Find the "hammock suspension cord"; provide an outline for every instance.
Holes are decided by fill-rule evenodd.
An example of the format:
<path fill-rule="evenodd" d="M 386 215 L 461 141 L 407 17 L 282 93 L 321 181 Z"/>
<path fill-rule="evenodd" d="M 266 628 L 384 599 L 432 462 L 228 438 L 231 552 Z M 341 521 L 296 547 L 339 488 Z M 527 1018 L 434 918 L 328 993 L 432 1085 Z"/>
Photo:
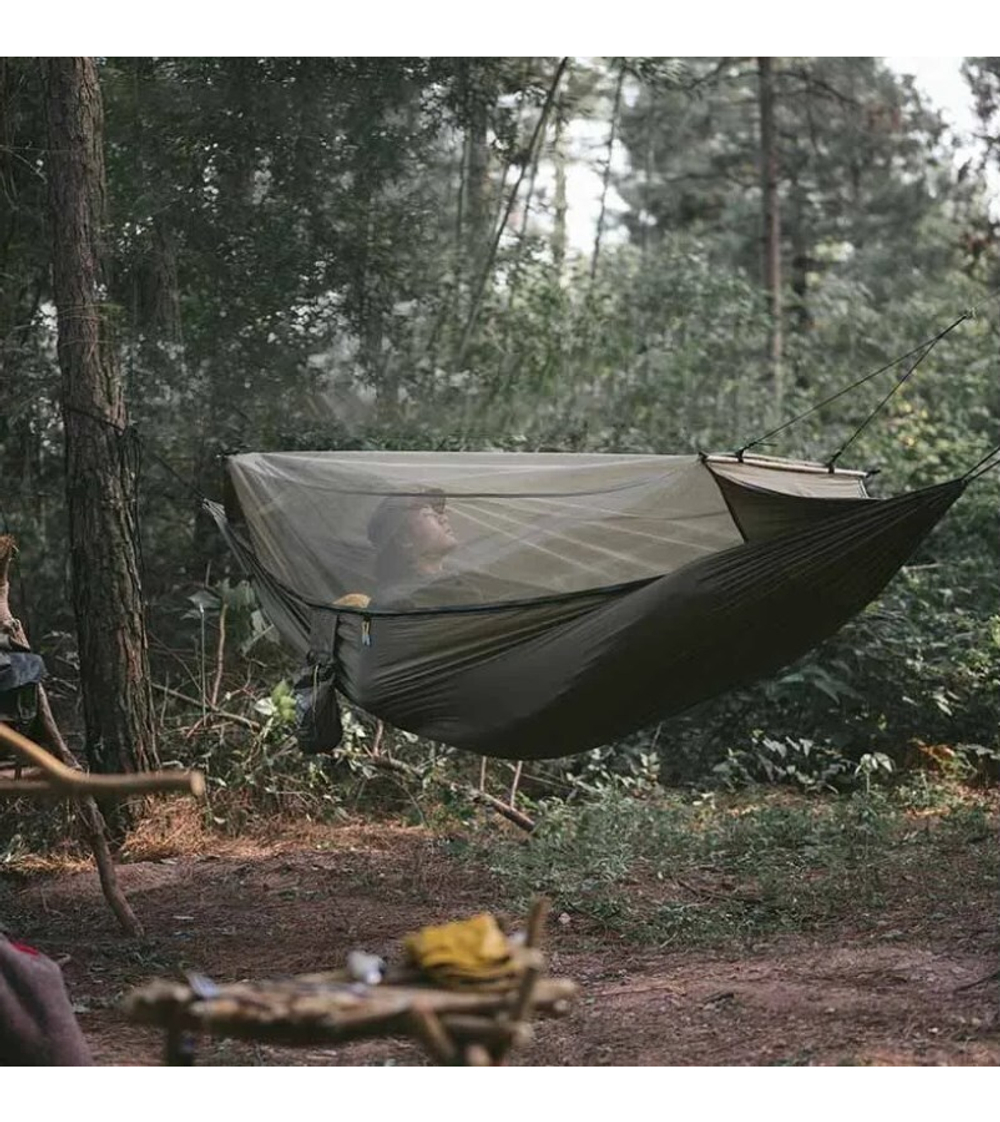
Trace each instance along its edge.
<path fill-rule="evenodd" d="M 857 438 L 911 376 L 924 359 L 945 334 L 964 320 L 966 316 L 964 315 L 944 332 L 928 343 L 905 372 L 874 407 L 853 432 L 832 455 L 827 462 L 828 469 L 833 472 L 837 461 L 847 449 Z"/>
<path fill-rule="evenodd" d="M 871 419 L 913 371 L 933 346 L 963 322 L 975 315 L 975 309 L 966 312 L 935 336 L 922 342 L 907 352 L 893 359 L 877 369 L 850 384 L 757 438 L 746 443 L 736 451 L 735 455 L 741 460 L 746 452 L 755 447 L 766 444 L 770 439 L 827 405 L 842 397 L 907 359 L 917 356 L 916 361 L 909 371 L 902 377 L 894 388 L 863 423 L 861 427 L 865 427 Z M 847 446 L 846 443 L 834 456 L 830 463 L 832 471 L 832 465 Z M 853 441 L 856 432 L 847 443 Z"/>
<path fill-rule="evenodd" d="M 1000 443 L 989 451 L 960 478 L 972 482 L 988 472 L 1000 466 Z"/>

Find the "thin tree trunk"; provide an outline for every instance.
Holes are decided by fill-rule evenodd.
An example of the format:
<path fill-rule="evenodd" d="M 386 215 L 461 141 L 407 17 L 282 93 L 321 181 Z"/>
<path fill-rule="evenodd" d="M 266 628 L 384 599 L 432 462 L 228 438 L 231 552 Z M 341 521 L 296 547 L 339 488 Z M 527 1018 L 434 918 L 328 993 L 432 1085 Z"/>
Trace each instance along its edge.
<path fill-rule="evenodd" d="M 794 313 L 798 328 L 804 331 L 811 326 L 812 319 L 809 307 L 809 272 L 811 257 L 806 220 L 806 209 L 804 201 L 804 193 L 798 183 L 793 183 L 791 216 L 792 220 L 791 239 L 790 285 L 794 298 Z"/>
<path fill-rule="evenodd" d="M 610 128 L 605 165 L 603 175 L 601 198 L 591 262 L 590 277 L 592 282 L 596 277 L 604 230 L 608 196 L 610 185 L 614 147 L 617 137 L 618 122 L 621 106 L 624 84 L 627 72 L 626 63 L 622 61 L 616 83 L 611 114 Z"/>
<path fill-rule="evenodd" d="M 554 167 L 554 214 L 551 249 L 556 275 L 561 278 L 564 268 L 568 242 L 567 218 L 568 214 L 567 171 L 567 160 L 565 148 L 565 129 L 566 123 L 561 106 L 557 106 L 555 121 L 552 152 Z"/>
<path fill-rule="evenodd" d="M 55 58 L 48 60 L 49 181 L 55 298 L 58 312 L 58 349 L 62 380 L 62 405 L 74 607 L 77 624 L 88 764 L 96 772 L 131 772 L 148 768 L 156 762 L 141 585 L 136 504 L 137 478 L 136 447 L 128 424 L 120 369 L 112 338 L 102 266 L 105 249 L 105 187 L 102 104 L 95 62 L 88 58 Z M 127 818 L 116 815 L 119 830 Z"/>
<path fill-rule="evenodd" d="M 471 279 L 478 275 L 488 251 L 492 216 L 489 169 L 488 108 L 481 91 L 474 87 L 467 63 L 465 75 L 466 116 L 465 147 L 466 151 L 464 189 L 465 233 L 464 245 L 468 263 L 467 276 Z"/>
<path fill-rule="evenodd" d="M 770 319 L 769 359 L 772 373 L 775 414 L 780 416 L 784 391 L 782 365 L 783 348 L 780 241 L 781 237 L 778 189 L 778 163 L 775 128 L 773 75 L 772 60 L 761 56 L 758 61 L 760 125 L 761 178 L 763 203 L 764 241 L 764 287 L 767 293 Z"/>

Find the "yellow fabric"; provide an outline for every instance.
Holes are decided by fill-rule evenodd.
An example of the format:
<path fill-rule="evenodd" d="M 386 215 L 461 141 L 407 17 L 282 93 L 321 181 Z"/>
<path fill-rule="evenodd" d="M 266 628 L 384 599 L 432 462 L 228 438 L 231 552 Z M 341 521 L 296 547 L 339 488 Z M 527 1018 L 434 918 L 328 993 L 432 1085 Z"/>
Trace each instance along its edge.
<path fill-rule="evenodd" d="M 425 928 L 407 937 L 404 945 L 412 963 L 434 981 L 451 988 L 503 988 L 513 983 L 521 973 L 521 965 L 511 956 L 511 947 L 491 914 L 484 913 L 463 921 Z"/>
<path fill-rule="evenodd" d="M 349 593 L 337 599 L 332 605 L 333 607 L 364 608 L 369 606 L 371 599 L 368 595 L 361 593 Z"/>

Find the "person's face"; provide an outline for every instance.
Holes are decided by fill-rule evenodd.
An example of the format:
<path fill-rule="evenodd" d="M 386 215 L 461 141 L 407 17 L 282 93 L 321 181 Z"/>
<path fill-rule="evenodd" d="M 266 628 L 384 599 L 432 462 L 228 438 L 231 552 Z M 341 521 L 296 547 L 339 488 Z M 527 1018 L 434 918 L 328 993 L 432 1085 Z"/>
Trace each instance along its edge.
<path fill-rule="evenodd" d="M 455 548 L 457 540 L 451 525 L 447 511 L 428 504 L 415 509 L 410 518 L 410 534 L 413 547 L 418 558 L 428 560 L 441 559 Z"/>

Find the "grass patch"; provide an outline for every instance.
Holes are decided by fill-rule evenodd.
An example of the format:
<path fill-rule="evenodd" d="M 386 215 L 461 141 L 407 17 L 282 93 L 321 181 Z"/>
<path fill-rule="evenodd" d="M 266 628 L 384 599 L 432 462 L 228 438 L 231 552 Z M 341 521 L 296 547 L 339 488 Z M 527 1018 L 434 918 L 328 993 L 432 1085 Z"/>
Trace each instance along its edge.
<path fill-rule="evenodd" d="M 935 808 L 909 806 L 906 792 L 876 789 L 847 796 L 799 797 L 772 790 L 738 797 L 693 798 L 667 793 L 641 800 L 613 790 L 584 805 L 556 804 L 540 807 L 538 829 L 527 841 L 478 832 L 456 844 L 491 870 L 520 907 L 534 893 L 550 894 L 559 910 L 585 917 L 630 939 L 667 948 L 751 942 L 781 932 L 808 931 L 847 922 L 859 929 L 886 927 L 910 900 L 937 893 L 944 907 L 953 907 L 955 893 L 994 889 L 998 875 L 996 846 L 985 844 L 995 831 L 995 814 L 986 800 L 943 791 Z"/>

